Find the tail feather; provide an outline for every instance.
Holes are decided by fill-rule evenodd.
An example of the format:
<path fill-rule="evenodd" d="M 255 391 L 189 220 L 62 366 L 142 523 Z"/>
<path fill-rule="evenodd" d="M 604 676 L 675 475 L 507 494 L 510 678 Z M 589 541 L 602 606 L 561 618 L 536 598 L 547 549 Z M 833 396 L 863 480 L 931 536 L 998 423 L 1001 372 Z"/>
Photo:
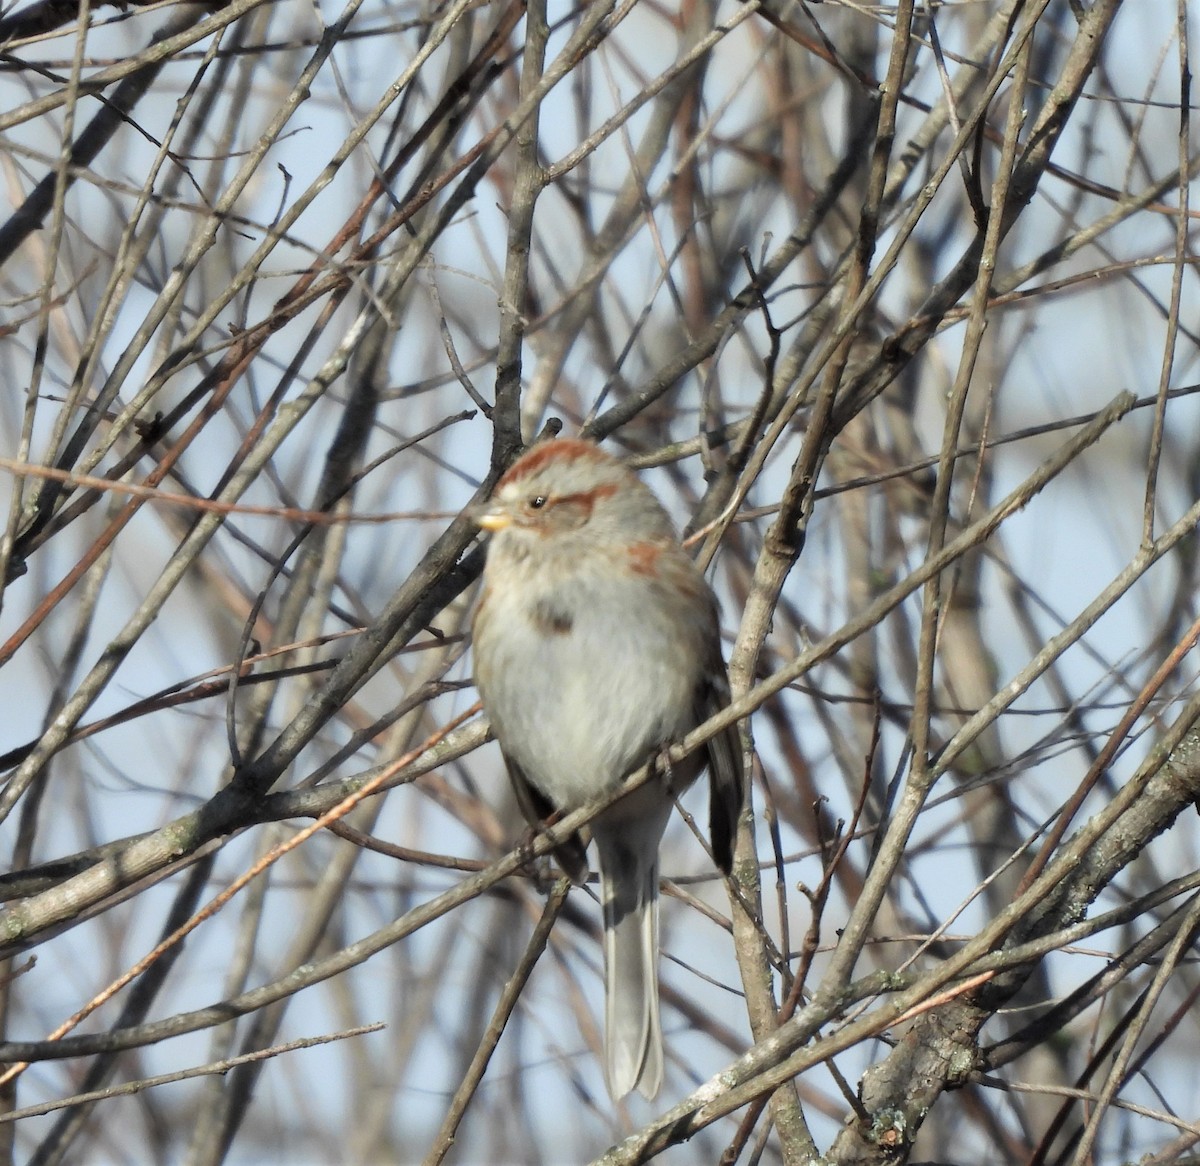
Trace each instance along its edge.
<path fill-rule="evenodd" d="M 659 918 L 658 891 L 658 834 L 651 840 L 627 829 L 618 835 L 596 829 L 604 923 L 604 951 L 606 1006 L 605 1058 L 606 1078 L 610 1094 L 617 1100 L 636 1088 L 648 1100 L 657 1095 L 663 1076 L 663 1052 L 659 1013 L 658 974 Z"/>

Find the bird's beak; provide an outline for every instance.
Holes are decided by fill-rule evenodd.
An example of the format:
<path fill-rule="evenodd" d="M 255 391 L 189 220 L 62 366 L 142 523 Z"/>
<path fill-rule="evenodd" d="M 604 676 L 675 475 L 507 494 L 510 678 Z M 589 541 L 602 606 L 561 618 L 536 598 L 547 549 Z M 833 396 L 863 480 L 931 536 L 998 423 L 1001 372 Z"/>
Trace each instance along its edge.
<path fill-rule="evenodd" d="M 467 512 L 468 516 L 476 525 L 489 532 L 495 532 L 510 526 L 512 522 L 511 516 L 492 501 L 488 500 L 471 506 Z"/>
<path fill-rule="evenodd" d="M 510 515 L 497 511 L 484 511 L 476 516 L 475 520 L 480 527 L 491 532 L 501 531 L 511 525 L 512 520 Z"/>

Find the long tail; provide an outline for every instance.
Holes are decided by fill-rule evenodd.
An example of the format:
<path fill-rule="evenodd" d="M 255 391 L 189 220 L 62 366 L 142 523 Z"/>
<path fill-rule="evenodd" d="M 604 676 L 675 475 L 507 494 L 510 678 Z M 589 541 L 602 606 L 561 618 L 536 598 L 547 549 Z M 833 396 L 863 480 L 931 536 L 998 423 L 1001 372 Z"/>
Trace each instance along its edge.
<path fill-rule="evenodd" d="M 659 916 L 658 895 L 658 845 L 663 828 L 652 820 L 635 823 L 627 821 L 593 829 L 597 844 L 604 922 L 604 949 L 606 1004 L 605 1060 L 607 1086 L 615 1100 L 636 1089 L 649 1100 L 657 1094 L 663 1077 L 663 1053 L 659 1014 L 658 973 Z"/>

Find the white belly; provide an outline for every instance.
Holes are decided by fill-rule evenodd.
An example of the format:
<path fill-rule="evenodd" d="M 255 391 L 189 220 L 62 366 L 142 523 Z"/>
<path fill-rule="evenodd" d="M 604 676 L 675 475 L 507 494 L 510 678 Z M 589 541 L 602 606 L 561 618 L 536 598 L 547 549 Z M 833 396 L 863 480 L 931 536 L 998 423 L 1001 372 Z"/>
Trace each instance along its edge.
<path fill-rule="evenodd" d="M 477 680 L 503 750 L 555 806 L 569 811 L 610 788 L 660 746 L 682 736 L 694 724 L 693 697 L 697 681 L 695 629 L 669 619 L 646 603 L 643 582 L 634 578 L 615 586 L 608 580 L 602 592 L 589 587 L 586 580 L 574 580 L 565 602 L 561 591 L 552 599 L 568 630 L 553 630 L 545 617 L 545 597 L 524 592 L 513 601 L 498 603 L 489 595 L 488 621 L 476 631 L 489 640 L 489 668 L 477 670 Z"/>

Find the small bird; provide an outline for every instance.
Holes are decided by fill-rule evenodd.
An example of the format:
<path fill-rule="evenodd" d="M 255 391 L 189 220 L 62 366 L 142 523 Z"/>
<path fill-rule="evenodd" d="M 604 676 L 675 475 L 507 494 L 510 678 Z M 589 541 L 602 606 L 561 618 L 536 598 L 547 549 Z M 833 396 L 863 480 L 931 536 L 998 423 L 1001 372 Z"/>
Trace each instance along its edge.
<path fill-rule="evenodd" d="M 587 440 L 563 439 L 536 445 L 509 469 L 474 519 L 492 534 L 473 626 L 475 679 L 523 811 L 534 825 L 557 813 L 566 813 L 617 787 L 629 773 L 729 703 L 728 679 L 721 651 L 717 601 L 699 569 L 681 547 L 669 517 L 655 495 L 625 465 Z M 615 1100 L 637 1088 L 647 1099 L 656 1096 L 664 1073 L 658 995 L 658 851 L 675 795 L 693 782 L 707 763 L 710 771 L 710 832 L 714 856 L 722 871 L 730 872 L 734 834 L 744 795 L 744 774 L 739 736 L 732 727 L 710 740 L 702 753 L 693 754 L 602 812 L 590 824 L 598 855 L 603 916 L 606 1001 L 606 1082 Z M 564 868 L 577 882 L 587 875 L 584 842 L 577 837 L 556 852 Z"/>

